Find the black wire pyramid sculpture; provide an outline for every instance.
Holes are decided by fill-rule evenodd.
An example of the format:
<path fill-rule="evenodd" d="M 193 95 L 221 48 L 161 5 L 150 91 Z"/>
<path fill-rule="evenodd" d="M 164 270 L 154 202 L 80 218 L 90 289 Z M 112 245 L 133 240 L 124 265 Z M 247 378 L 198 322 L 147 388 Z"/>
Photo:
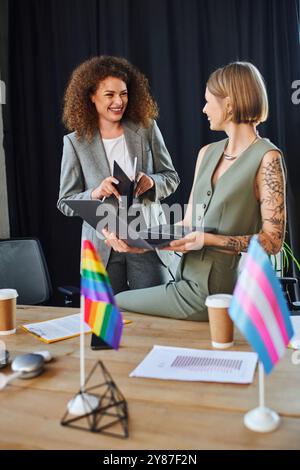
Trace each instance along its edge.
<path fill-rule="evenodd" d="M 128 429 L 128 409 L 126 400 L 101 361 L 99 361 L 94 366 L 86 380 L 84 391 L 80 390 L 77 395 L 81 395 L 86 413 L 78 416 L 71 415 L 67 410 L 61 421 L 61 425 L 70 427 L 95 433 L 101 433 L 105 435 L 113 437 L 126 438 L 129 436 Z M 88 387 L 90 381 L 97 368 L 100 368 L 104 381 L 100 384 Z M 91 394 L 98 399 L 99 403 L 96 409 L 91 410 L 89 403 L 85 398 L 85 394 Z"/>

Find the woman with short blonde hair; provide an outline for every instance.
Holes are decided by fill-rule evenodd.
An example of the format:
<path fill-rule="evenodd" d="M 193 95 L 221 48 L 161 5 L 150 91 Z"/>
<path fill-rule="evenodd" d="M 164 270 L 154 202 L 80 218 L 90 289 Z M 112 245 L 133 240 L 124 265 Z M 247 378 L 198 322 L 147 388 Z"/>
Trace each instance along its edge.
<path fill-rule="evenodd" d="M 267 93 L 263 78 L 259 71 L 253 64 L 245 62 L 235 62 L 217 70 L 211 74 L 207 83 L 208 90 L 215 96 L 222 99 L 229 97 L 231 101 L 232 109 L 231 120 L 235 123 L 253 123 L 258 124 L 267 120 L 269 110 Z"/>
<path fill-rule="evenodd" d="M 205 95 L 206 102 L 203 111 L 209 121 L 211 130 L 223 131 L 227 134 L 227 138 L 203 147 L 199 152 L 189 204 L 182 224 L 191 227 L 200 227 L 182 239 L 172 242 L 168 249 L 182 252 L 183 254 L 176 281 L 162 286 L 119 294 L 116 299 L 121 308 L 132 311 L 181 319 L 203 321 L 207 320 L 206 297 L 211 294 L 224 293 L 232 294 L 237 277 L 237 270 L 241 252 L 247 251 L 250 240 L 256 233 L 261 244 L 268 253 L 276 254 L 281 248 L 284 239 L 286 215 L 285 204 L 285 181 L 282 152 L 266 138 L 261 138 L 256 131 L 256 126 L 268 118 L 268 99 L 262 76 L 254 65 L 246 62 L 236 62 L 214 71 L 208 80 Z M 111 234 L 107 234 L 110 244 L 116 249 L 120 249 L 120 243 L 124 244 Z M 214 229 L 216 233 L 203 233 L 203 225 Z"/>

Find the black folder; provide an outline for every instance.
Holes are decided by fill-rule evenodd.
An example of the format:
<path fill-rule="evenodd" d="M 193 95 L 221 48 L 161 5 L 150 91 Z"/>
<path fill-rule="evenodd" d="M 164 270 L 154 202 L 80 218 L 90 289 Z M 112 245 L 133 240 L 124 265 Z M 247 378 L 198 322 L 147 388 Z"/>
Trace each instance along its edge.
<path fill-rule="evenodd" d="M 114 162 L 114 166 L 113 175 L 119 182 L 119 184 L 113 184 L 116 188 L 121 196 L 127 198 L 127 206 L 128 208 L 133 204 L 134 190 L 135 181 L 132 181 L 118 164 L 115 160 Z"/>

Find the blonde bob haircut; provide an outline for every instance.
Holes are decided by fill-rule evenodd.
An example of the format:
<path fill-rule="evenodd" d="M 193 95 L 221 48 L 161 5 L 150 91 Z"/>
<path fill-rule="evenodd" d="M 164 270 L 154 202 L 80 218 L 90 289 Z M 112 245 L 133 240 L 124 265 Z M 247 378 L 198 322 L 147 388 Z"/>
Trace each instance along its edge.
<path fill-rule="evenodd" d="M 223 99 L 229 96 L 232 107 L 232 121 L 236 123 L 253 123 L 258 124 L 267 120 L 269 110 L 267 93 L 263 78 L 259 71 L 253 64 L 246 62 L 234 62 L 218 69 L 211 74 L 208 80 L 207 85 L 208 90 L 215 96 Z"/>

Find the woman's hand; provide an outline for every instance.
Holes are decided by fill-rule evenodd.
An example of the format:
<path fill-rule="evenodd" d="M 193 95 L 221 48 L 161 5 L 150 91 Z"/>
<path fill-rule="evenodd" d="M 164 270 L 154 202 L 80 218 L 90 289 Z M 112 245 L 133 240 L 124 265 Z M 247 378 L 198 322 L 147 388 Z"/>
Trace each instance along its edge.
<path fill-rule="evenodd" d="M 112 247 L 114 251 L 120 252 L 133 253 L 144 253 L 148 251 L 149 250 L 133 247 L 128 246 L 127 243 L 117 237 L 113 232 L 109 232 L 107 229 L 103 229 L 102 232 L 105 237 L 105 244 Z"/>
<path fill-rule="evenodd" d="M 203 249 L 204 243 L 204 232 L 194 231 L 185 236 L 184 238 L 177 240 L 172 241 L 168 247 L 162 249 L 171 251 L 170 250 L 178 252 L 186 253 L 190 251 Z"/>
<path fill-rule="evenodd" d="M 119 181 L 115 178 L 111 176 L 106 178 L 105 178 L 99 186 L 95 189 L 93 191 L 91 195 L 92 199 L 101 199 L 104 197 L 108 197 L 112 195 L 114 195 L 120 202 L 121 198 L 121 197 L 119 193 L 115 187 L 114 184 L 119 184 Z"/>
<path fill-rule="evenodd" d="M 136 197 L 140 196 L 144 193 L 150 189 L 154 186 L 154 180 L 143 172 L 139 172 L 138 176 L 137 177 L 137 185 L 135 189 L 135 193 L 134 196 Z"/>

